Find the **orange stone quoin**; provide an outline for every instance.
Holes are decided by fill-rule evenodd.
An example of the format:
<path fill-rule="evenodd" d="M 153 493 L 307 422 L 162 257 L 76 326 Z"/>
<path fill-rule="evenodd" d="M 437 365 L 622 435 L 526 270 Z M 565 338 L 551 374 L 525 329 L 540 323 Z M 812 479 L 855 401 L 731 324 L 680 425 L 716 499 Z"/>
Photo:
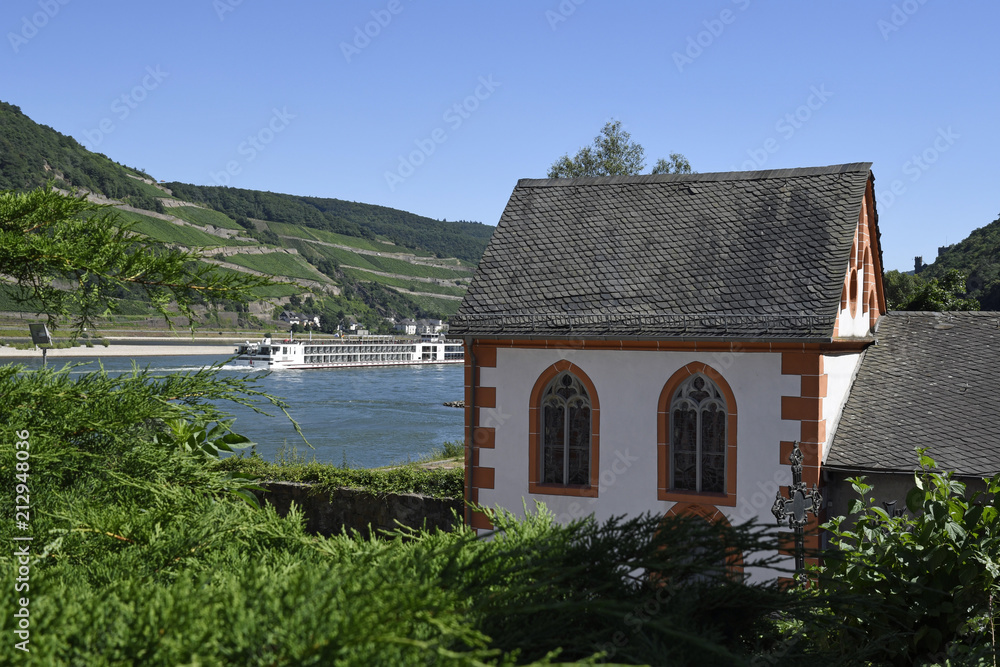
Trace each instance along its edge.
<path fill-rule="evenodd" d="M 823 412 L 823 399 L 826 395 L 828 377 L 824 371 L 822 354 L 818 352 L 806 352 L 800 353 L 782 352 L 781 371 L 782 375 L 800 375 L 800 396 L 781 396 L 781 420 L 800 421 L 799 444 L 804 456 L 803 465 L 803 481 L 809 486 L 820 483 L 820 454 L 821 448 L 826 439 L 826 422 Z M 781 442 L 779 447 L 780 465 L 790 465 L 788 457 L 791 451 L 792 443 Z"/>
<path fill-rule="evenodd" d="M 480 410 L 484 408 L 496 408 L 496 388 L 478 385 L 479 377 L 473 377 L 472 357 L 474 353 L 476 360 L 476 368 L 496 367 L 496 347 L 473 344 L 471 351 L 466 345 L 465 356 L 465 421 L 466 425 L 465 442 L 465 460 L 467 475 L 465 494 L 466 505 L 479 505 L 479 489 L 493 489 L 495 485 L 495 468 L 480 466 L 479 457 L 479 449 L 491 449 L 495 447 L 495 427 L 481 427 Z M 481 510 L 473 510 L 470 514 L 469 523 L 473 528 L 489 530 L 493 528 L 492 524 Z M 473 383 L 477 384 L 475 392 L 475 411 L 473 414 Z"/>
<path fill-rule="evenodd" d="M 822 485 L 821 466 L 821 451 L 827 436 L 825 418 L 823 412 L 823 399 L 827 394 L 828 377 L 824 371 L 824 359 L 820 352 L 795 353 L 782 353 L 782 375 L 800 375 L 800 396 L 781 396 L 781 419 L 800 422 L 799 447 L 803 455 L 802 481 L 809 487 Z M 804 544 L 807 551 L 817 551 L 820 545 L 818 527 L 825 519 L 825 509 L 819 517 L 809 517 L 809 521 L 804 528 Z M 781 441 L 779 445 L 779 464 L 790 466 L 790 456 L 795 442 Z M 794 555 L 794 540 L 789 536 L 790 547 L 780 550 L 783 554 Z M 807 558 L 806 563 L 819 564 L 816 558 Z"/>

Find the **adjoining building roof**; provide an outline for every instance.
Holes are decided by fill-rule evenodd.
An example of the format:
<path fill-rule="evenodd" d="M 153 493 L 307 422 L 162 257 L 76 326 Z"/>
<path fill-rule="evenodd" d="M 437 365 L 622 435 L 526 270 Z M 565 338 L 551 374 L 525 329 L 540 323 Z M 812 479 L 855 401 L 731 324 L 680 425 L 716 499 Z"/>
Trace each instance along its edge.
<path fill-rule="evenodd" d="M 461 307 L 450 322 L 452 335 L 478 336 L 764 338 L 831 339 L 871 163 L 857 163 L 818 168 L 699 174 L 529 180 L 518 181 Z"/>
<path fill-rule="evenodd" d="M 879 321 L 876 345 L 869 346 L 841 416 L 825 466 L 834 468 L 874 472 L 913 471 L 919 467 L 915 448 L 924 447 L 942 470 L 952 470 L 961 475 L 981 477 L 1000 472 L 1000 339 L 1000 312 L 964 312 L 930 313 L 890 312 Z"/>

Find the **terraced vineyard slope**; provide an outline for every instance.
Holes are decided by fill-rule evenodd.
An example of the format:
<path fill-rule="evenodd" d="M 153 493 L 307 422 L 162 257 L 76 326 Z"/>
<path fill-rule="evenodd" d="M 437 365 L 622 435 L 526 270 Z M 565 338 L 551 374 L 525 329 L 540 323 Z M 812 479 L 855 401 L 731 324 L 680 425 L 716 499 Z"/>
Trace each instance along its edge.
<path fill-rule="evenodd" d="M 284 284 L 258 290 L 260 301 L 239 309 L 205 310 L 206 322 L 260 328 L 284 326 L 276 318 L 284 310 L 320 315 L 326 329 L 356 321 L 372 331 L 389 331 L 391 319 L 431 317 L 444 319 L 456 311 L 493 229 L 480 223 L 440 221 L 386 207 L 339 200 L 236 189 L 158 182 L 146 172 L 113 162 L 104 155 L 88 151 L 74 139 L 33 121 L 16 106 L 0 102 L 0 189 L 24 190 L 47 185 L 117 208 L 122 218 L 134 224 L 134 231 L 173 246 L 200 251 L 220 271 L 238 271 L 272 275 Z M 149 305 L 125 295 L 116 323 L 151 326 Z M 0 283 L 0 317 L 32 313 L 31 304 L 16 303 L 10 287 Z"/>

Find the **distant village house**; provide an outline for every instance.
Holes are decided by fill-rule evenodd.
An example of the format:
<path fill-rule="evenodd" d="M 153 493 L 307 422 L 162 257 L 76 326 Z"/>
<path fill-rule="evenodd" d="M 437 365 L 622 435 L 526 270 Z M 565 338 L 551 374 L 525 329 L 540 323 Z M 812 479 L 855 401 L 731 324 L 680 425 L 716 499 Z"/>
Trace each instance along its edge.
<path fill-rule="evenodd" d="M 285 310 L 279 316 L 279 320 L 291 324 L 297 324 L 305 326 L 312 326 L 319 327 L 320 325 L 321 319 L 319 315 L 306 315 Z"/>

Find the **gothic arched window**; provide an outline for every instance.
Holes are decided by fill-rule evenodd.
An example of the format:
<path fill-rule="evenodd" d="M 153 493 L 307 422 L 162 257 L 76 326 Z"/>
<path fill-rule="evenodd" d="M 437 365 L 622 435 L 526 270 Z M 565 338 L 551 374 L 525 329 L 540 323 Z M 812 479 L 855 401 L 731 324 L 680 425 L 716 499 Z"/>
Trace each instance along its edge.
<path fill-rule="evenodd" d="M 727 408 L 725 399 L 714 382 L 704 375 L 698 373 L 691 376 L 680 385 L 671 400 L 669 414 L 670 423 L 671 489 L 686 491 L 718 493 L 726 493 Z"/>
<path fill-rule="evenodd" d="M 568 371 L 562 371 L 551 380 L 542 395 L 540 403 L 542 431 L 540 478 L 541 484 L 588 485 L 591 481 L 591 400 L 586 389 L 579 379 Z"/>

